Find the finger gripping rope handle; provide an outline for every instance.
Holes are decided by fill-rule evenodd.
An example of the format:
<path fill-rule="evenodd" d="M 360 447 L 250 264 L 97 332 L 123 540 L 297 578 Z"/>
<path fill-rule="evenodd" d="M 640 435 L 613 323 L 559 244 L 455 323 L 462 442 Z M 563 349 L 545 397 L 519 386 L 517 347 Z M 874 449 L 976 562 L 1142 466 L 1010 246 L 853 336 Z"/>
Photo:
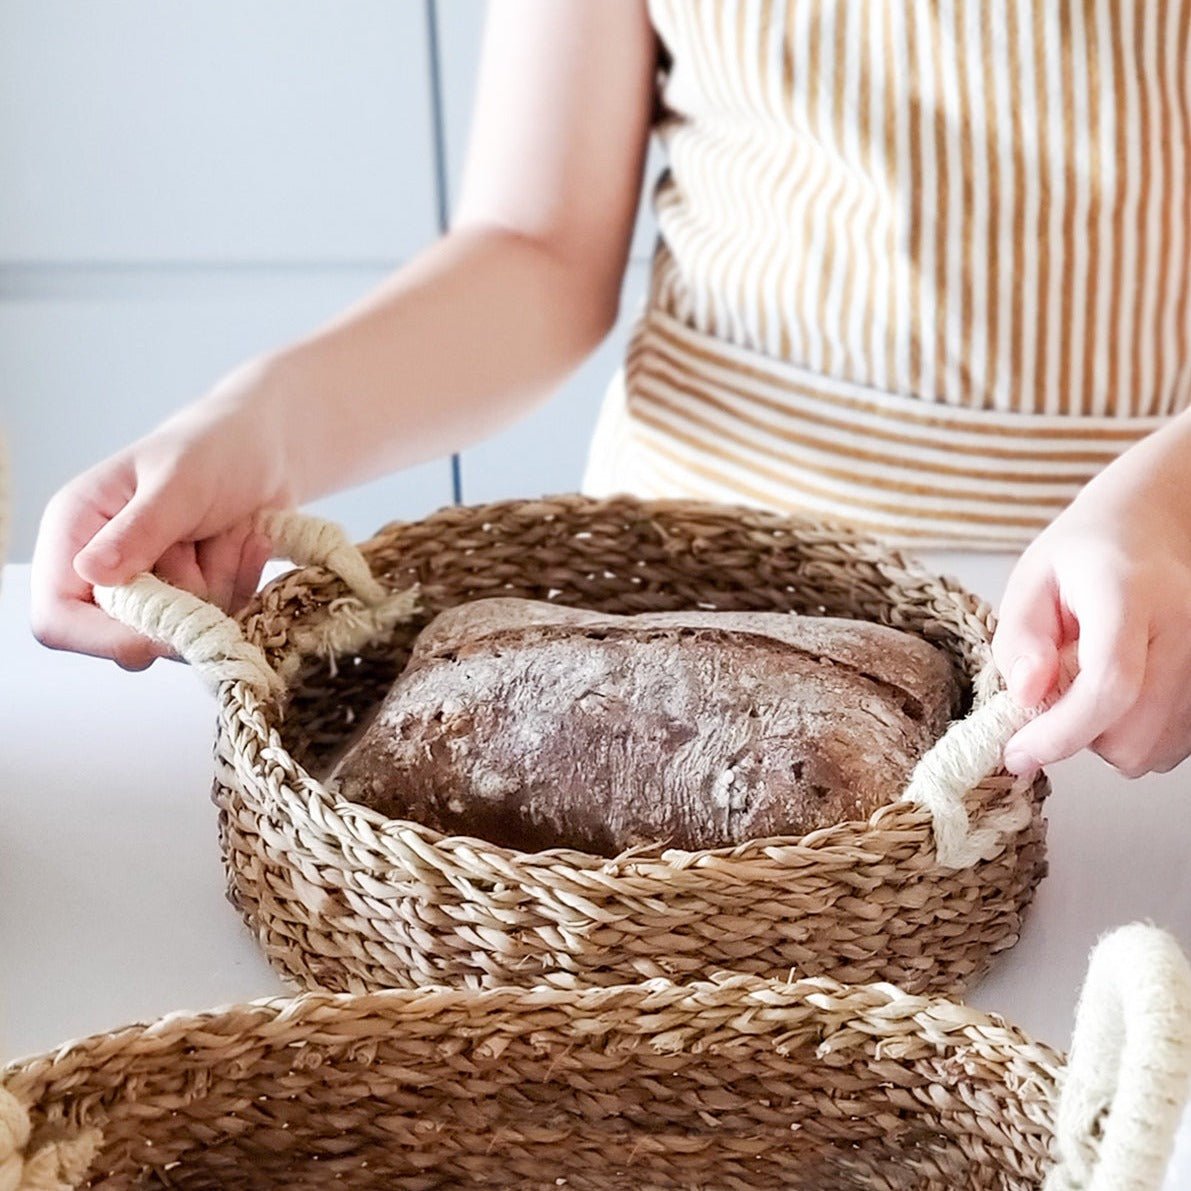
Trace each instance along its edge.
<path fill-rule="evenodd" d="M 1056 1119 L 1056 1162 L 1044 1185 L 1044 1191 L 1156 1191 L 1162 1183 L 1191 1081 L 1191 967 L 1173 938 L 1158 929 L 1135 923 L 1104 938 L 1093 954 L 1077 1013 L 1075 1032 Z"/>
<path fill-rule="evenodd" d="M 95 587 L 95 602 L 116 619 L 140 633 L 170 647 L 214 685 L 228 680 L 245 682 L 265 698 L 281 694 L 284 684 L 259 647 L 245 640 L 239 624 L 216 607 L 147 573 L 119 587 Z M 331 624 L 325 635 L 328 643 L 347 648 L 409 612 L 409 593 L 390 594 L 372 574 L 366 560 L 337 524 L 290 511 L 265 511 L 256 517 L 256 528 L 271 539 L 275 554 L 303 565 L 323 565 L 337 574 L 368 609 L 375 609 L 378 615 L 370 620 L 345 613 L 340 632 Z"/>
<path fill-rule="evenodd" d="M 100 1136 L 97 1130 L 85 1130 L 75 1135 L 44 1144 L 29 1152 L 29 1146 L 32 1130 L 28 1112 L 24 1104 L 9 1090 L 0 1086 L 0 1191 L 73 1191 L 83 1180 L 99 1148 Z"/>
<path fill-rule="evenodd" d="M 999 766 L 1006 743 L 1037 712 L 1023 708 L 1005 691 L 999 691 L 964 719 L 954 723 L 916 765 L 902 798 L 928 809 L 932 817 L 938 863 L 946 867 L 968 868 L 997 848 L 1005 826 L 998 824 L 973 827 L 964 801 L 969 791 Z"/>
<path fill-rule="evenodd" d="M 170 647 L 199 672 L 216 682 L 227 680 L 244 681 L 263 695 L 274 695 L 280 692 L 280 681 L 259 648 L 245 640 L 236 622 L 214 606 L 187 592 L 181 591 L 150 574 L 141 574 L 127 584 L 113 588 L 95 588 L 95 602 L 117 620 L 145 636 Z"/>

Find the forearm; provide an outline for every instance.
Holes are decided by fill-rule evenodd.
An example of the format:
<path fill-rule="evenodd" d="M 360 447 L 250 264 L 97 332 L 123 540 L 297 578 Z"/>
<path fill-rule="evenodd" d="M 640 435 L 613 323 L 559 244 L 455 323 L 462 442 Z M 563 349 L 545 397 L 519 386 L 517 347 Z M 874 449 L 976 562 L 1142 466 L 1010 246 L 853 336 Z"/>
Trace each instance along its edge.
<path fill-rule="evenodd" d="M 232 612 L 255 590 L 270 543 L 251 530 L 258 510 L 292 504 L 458 449 L 512 421 L 547 392 L 595 346 L 613 323 L 637 204 L 652 102 L 657 49 L 644 0 L 504 0 L 491 8 L 464 183 L 452 232 L 344 315 L 291 347 L 249 362 L 141 439 L 64 486 L 45 511 L 35 561 L 34 624 L 44 643 L 145 666 L 160 650 L 109 620 L 92 602 L 92 585 L 118 585 L 147 570 Z"/>
<path fill-rule="evenodd" d="M 505 0 L 490 11 L 467 164 L 453 231 L 335 323 L 270 360 L 261 369 L 269 421 L 284 448 L 294 496 L 302 500 L 466 446 L 514 420 L 545 394 L 597 344 L 614 321 L 639 193 L 652 100 L 656 47 L 644 0 Z"/>
<path fill-rule="evenodd" d="M 501 229 L 470 227 L 449 234 L 332 324 L 259 365 L 247 399 L 261 403 L 280 430 L 294 495 L 301 501 L 460 449 L 518 418 L 582 360 L 609 330 L 616 312 L 620 264 L 613 262 L 596 278 L 543 243 Z"/>
<path fill-rule="evenodd" d="M 1131 502 L 1140 501 L 1149 506 L 1151 516 L 1174 516 L 1191 533 L 1191 409 L 1172 418 L 1161 428 L 1129 448 L 1084 487 L 1076 504 L 1098 503 L 1104 497 Z"/>

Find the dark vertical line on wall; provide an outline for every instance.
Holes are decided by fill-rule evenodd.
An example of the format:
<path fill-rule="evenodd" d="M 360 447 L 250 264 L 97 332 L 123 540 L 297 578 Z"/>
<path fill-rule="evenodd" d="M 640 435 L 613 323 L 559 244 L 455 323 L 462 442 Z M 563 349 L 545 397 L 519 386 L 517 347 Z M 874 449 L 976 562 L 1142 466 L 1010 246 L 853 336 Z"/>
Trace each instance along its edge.
<path fill-rule="evenodd" d="M 429 43 L 429 55 L 434 157 L 437 192 L 437 219 L 440 232 L 445 233 L 448 227 L 450 206 L 441 56 L 438 15 L 438 0 L 425 0 Z"/>
<path fill-rule="evenodd" d="M 434 161 L 437 204 L 437 219 L 439 234 L 446 234 L 449 221 L 450 199 L 448 189 L 448 176 L 438 14 L 438 0 L 425 0 L 425 6 L 428 35 L 429 69 Z M 451 456 L 452 499 L 457 506 L 463 502 L 461 456 L 456 453 Z"/>

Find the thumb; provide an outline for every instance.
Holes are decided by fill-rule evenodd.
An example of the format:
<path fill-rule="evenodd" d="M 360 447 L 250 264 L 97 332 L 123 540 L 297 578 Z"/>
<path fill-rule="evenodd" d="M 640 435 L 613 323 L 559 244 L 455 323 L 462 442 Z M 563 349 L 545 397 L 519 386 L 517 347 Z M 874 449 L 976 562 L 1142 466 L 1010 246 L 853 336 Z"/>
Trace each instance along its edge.
<path fill-rule="evenodd" d="M 993 656 L 1011 695 L 1022 707 L 1036 707 L 1055 686 L 1059 676 L 1059 657 L 1063 636 L 1063 626 L 1057 587 L 1048 573 L 1042 577 L 1012 575 L 1001 606 L 998 625 L 992 644 Z"/>
<path fill-rule="evenodd" d="M 165 489 L 138 489 L 132 499 L 93 536 L 74 558 L 73 567 L 82 580 L 93 585 L 115 585 L 129 581 L 139 573 L 152 570 L 162 556 L 175 543 L 188 539 L 195 526 L 195 510 L 192 502 Z"/>

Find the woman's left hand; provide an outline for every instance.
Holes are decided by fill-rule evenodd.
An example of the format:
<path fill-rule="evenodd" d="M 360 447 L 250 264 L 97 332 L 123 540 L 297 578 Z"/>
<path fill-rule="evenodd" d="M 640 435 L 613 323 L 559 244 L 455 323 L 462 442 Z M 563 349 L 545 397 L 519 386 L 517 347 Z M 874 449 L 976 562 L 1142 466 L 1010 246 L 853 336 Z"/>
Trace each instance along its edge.
<path fill-rule="evenodd" d="M 1009 579 L 992 645 L 994 659 L 1011 693 L 1023 706 L 1034 707 L 1053 694 L 1059 681 L 1059 654 L 1074 649 L 1079 672 L 1057 699 L 1013 736 L 1005 750 L 1005 768 L 1021 775 L 1090 747 L 1128 778 L 1172 769 L 1191 753 L 1191 415 L 1182 415 L 1114 460 L 1025 550 Z"/>

